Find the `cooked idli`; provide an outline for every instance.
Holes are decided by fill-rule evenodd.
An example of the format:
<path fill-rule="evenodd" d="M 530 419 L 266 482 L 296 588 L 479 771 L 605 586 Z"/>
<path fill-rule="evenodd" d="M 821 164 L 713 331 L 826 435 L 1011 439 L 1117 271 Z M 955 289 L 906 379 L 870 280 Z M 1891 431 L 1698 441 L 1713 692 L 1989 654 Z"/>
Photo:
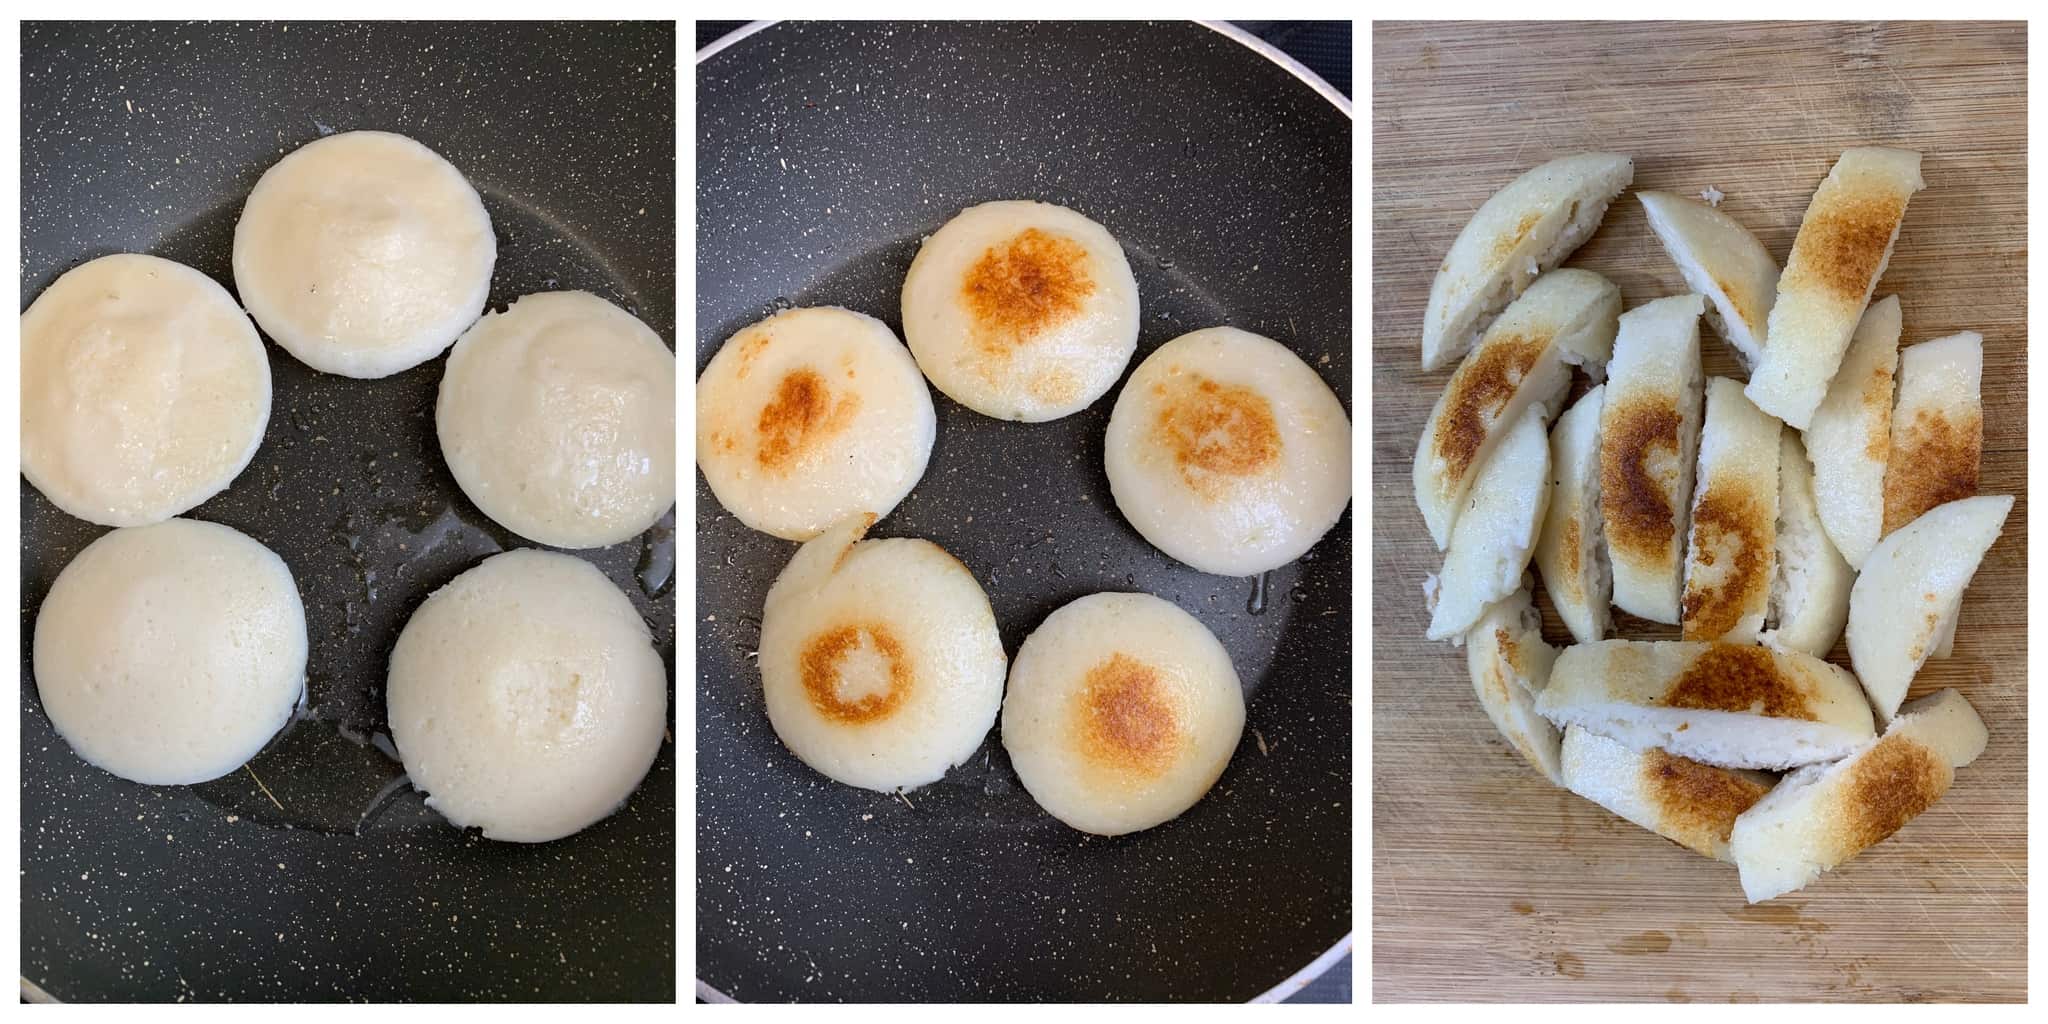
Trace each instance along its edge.
<path fill-rule="evenodd" d="M 652 644 L 649 628 L 623 593 L 595 567 L 570 555 L 527 549 L 493 555 L 432 594 L 408 620 L 393 649 L 386 686 L 390 734 L 414 787 L 426 793 L 426 802 L 459 828 L 478 827 L 488 839 L 542 843 L 572 834 L 614 813 L 637 788 L 654 761 L 666 731 L 666 668 Z"/>
<path fill-rule="evenodd" d="M 1070 209 L 1035 201 L 998 201 L 966 208 L 924 241 L 905 278 L 902 293 L 904 336 L 920 368 L 939 390 L 966 407 L 995 418 L 1032 422 L 1056 419 L 1087 407 L 1112 387 L 1133 355 L 1140 324 L 1137 286 L 1120 245 L 1103 226 Z"/>
<path fill-rule="evenodd" d="M 195 520 L 174 519 L 152 525 L 114 530 L 91 543 L 60 572 L 36 618 L 32 669 L 39 699 L 54 728 L 83 760 L 123 778 L 151 785 L 191 784 L 230 774 L 256 755 L 289 720 L 304 696 L 308 643 L 303 603 L 287 565 L 267 547 L 230 527 Z"/>
<path fill-rule="evenodd" d="M 1117 398 L 1104 445 L 1107 476 L 1118 508 L 1145 539 L 1170 556 L 1201 571 L 1221 575 L 1251 576 L 1293 561 L 1312 547 L 1337 521 L 1350 499 L 1350 424 L 1342 405 L 1316 372 L 1280 343 L 1239 329 L 1215 326 L 1169 340 L 1140 364 Z"/>
<path fill-rule="evenodd" d="M 233 271 L 239 297 L 262 330 L 296 358 L 319 371 L 357 378 L 380 378 L 408 369 L 441 354 L 484 309 L 496 256 L 496 242 L 489 216 L 476 191 L 456 168 L 426 146 L 401 135 L 373 130 L 331 134 L 293 151 L 262 174 L 245 203 L 233 240 Z"/>
<path fill-rule="evenodd" d="M 502 313 L 487 314 L 462 336 L 448 359 L 436 406 L 436 427 L 445 460 L 462 491 L 493 521 L 532 541 L 560 548 L 595 548 L 631 539 L 651 527 L 675 502 L 675 358 L 662 339 L 636 317 L 586 292 L 551 292 L 521 296 Z"/>
<path fill-rule="evenodd" d="M 69 515 L 109 527 L 149 525 L 179 515 L 221 492 L 250 462 L 266 431 L 272 399 L 270 371 L 260 336 L 230 294 L 206 275 L 180 264 L 147 255 L 121 254 L 95 259 L 61 275 L 21 317 L 21 471 L 30 483 Z"/>
<path fill-rule="evenodd" d="M 1002 741 L 1024 786 L 1045 811 L 1079 831 L 1115 836 L 1156 826 L 1179 815 L 1198 802 L 1220 776 L 1241 739 L 1246 711 L 1239 680 L 1225 648 L 1201 622 L 1168 601 L 1144 593 L 1099 593 L 1078 599 L 1053 612 L 1022 644 L 1011 672 L 1002 717 Z"/>
<path fill-rule="evenodd" d="M 697 384 L 697 461 L 715 497 L 747 526 L 789 540 L 809 540 L 834 524 L 861 512 L 885 517 L 914 487 L 926 469 L 937 431 L 931 394 L 908 351 L 883 321 L 841 307 L 787 309 L 746 327 L 729 338 L 709 362 Z"/>
<path fill-rule="evenodd" d="M 766 598 L 758 658 L 768 716 L 778 737 L 803 763 L 838 782 L 875 791 L 909 790 L 932 782 L 973 755 L 994 725 L 1002 698 L 1006 659 L 990 603 L 971 571 L 938 546 L 919 538 L 861 539 L 876 517 L 863 513 L 840 522 L 801 547 L 773 584 Z"/>

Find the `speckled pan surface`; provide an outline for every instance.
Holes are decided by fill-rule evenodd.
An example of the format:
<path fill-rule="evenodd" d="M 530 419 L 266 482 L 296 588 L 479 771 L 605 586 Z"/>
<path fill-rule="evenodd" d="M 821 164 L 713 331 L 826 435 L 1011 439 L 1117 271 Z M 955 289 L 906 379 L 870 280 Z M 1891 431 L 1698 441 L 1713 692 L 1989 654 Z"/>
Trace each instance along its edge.
<path fill-rule="evenodd" d="M 764 594 L 795 546 L 749 531 L 721 509 L 698 476 L 697 884 L 698 980 L 736 1000 L 1239 1000 L 1253 998 L 1306 966 L 1351 929 L 1350 514 L 1303 560 L 1258 581 L 1202 575 L 1152 550 L 1116 512 L 1101 465 L 1113 391 L 1081 413 L 1045 424 L 1008 423 L 979 416 L 935 393 L 939 435 L 925 479 L 871 536 L 925 536 L 966 562 L 990 594 L 1008 654 L 1050 611 L 1094 590 L 1144 590 L 1172 600 L 1204 622 L 1228 648 L 1250 696 L 1245 739 L 1215 790 L 1177 821 L 1116 840 L 1075 833 L 1040 810 L 1021 787 L 994 733 L 969 762 L 904 800 L 841 786 L 806 768 L 778 743 L 763 709 L 754 652 Z M 1139 283 L 1144 320 L 1135 360 L 1185 331 L 1226 322 L 1290 344 L 1348 403 L 1350 371 L 1350 118 L 1286 71 L 1227 37 L 1195 24 L 850 25 L 782 23 L 704 59 L 698 72 L 698 371 L 730 333 L 780 306 L 842 304 L 900 326 L 899 287 L 920 240 L 967 204 L 1024 196 L 1069 206 L 1104 224 L 1122 243 Z"/>
<path fill-rule="evenodd" d="M 441 460 L 431 419 L 443 359 L 374 382 L 317 374 L 269 344 L 276 409 L 253 464 L 227 491 L 187 515 L 228 524 L 267 544 L 288 562 L 304 596 L 311 642 L 310 711 L 242 771 L 201 786 L 154 788 L 127 783 L 80 762 L 53 732 L 28 683 L 33 617 L 57 572 L 102 529 L 68 517 L 22 484 L 22 977 L 64 1001 L 253 1000 L 671 1000 L 674 992 L 675 752 L 669 744 L 624 810 L 581 834 L 540 847 L 494 843 L 452 828 L 422 805 L 386 754 L 383 671 L 398 630 L 427 594 L 495 551 L 530 545 L 487 521 L 462 495 Z M 633 311 L 674 342 L 674 25 L 27 25 L 23 27 L 23 303 L 66 269 L 111 251 L 143 251 L 190 264 L 229 288 L 232 230 L 248 188 L 283 153 L 331 131 L 376 127 L 416 137 L 460 167 L 483 195 L 499 239 L 491 307 L 538 289 L 586 288 Z M 646 616 L 673 674 L 675 633 L 672 526 L 631 542 L 586 552 Z"/>

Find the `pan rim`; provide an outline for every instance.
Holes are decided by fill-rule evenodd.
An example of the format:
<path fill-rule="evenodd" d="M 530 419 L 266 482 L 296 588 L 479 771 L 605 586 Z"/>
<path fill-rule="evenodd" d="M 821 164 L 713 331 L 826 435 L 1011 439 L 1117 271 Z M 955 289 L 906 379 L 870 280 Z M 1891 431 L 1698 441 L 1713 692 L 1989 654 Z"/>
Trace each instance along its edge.
<path fill-rule="evenodd" d="M 1316 73 L 1265 41 L 1227 21 L 1198 19 L 1194 22 L 1249 49 L 1277 65 L 1307 86 L 1349 119 L 1355 119 L 1352 102 Z M 1251 999 L 1250 1003 L 1279 1003 L 1321 977 L 1339 961 L 1352 953 L 1354 932 L 1347 932 L 1330 947 L 1292 975 Z M 700 64 L 784 19 L 753 20 L 696 51 L 695 63 Z M 738 1000 L 715 987 L 700 976 L 694 979 L 696 997 L 709 1004 L 738 1004 Z"/>
<path fill-rule="evenodd" d="M 1275 64 L 1306 85 L 1350 119 L 1355 119 L 1352 101 L 1319 75 L 1276 47 L 1228 21 L 1217 19 L 1196 19 L 1194 23 L 1211 30 L 1249 49 Z M 769 19 L 749 22 L 696 51 L 695 63 L 699 64 L 747 39 L 784 19 Z"/>

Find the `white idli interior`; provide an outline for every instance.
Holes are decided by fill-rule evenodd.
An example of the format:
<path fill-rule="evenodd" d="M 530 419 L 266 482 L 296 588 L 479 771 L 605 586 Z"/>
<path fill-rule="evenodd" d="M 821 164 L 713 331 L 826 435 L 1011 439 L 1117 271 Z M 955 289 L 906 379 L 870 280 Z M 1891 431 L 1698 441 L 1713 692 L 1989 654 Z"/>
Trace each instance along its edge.
<path fill-rule="evenodd" d="M 966 208 L 924 241 L 905 278 L 902 293 L 903 333 L 919 367 L 938 389 L 966 407 L 995 418 L 1032 422 L 1056 419 L 1087 407 L 1111 388 L 1134 354 L 1139 326 L 1139 301 L 1135 279 L 1119 244 L 1103 226 L 1070 209 L 1034 201 L 998 201 Z"/>
<path fill-rule="evenodd" d="M 263 437 L 271 407 L 271 382 L 266 353 L 254 327 L 225 289 L 194 269 L 156 257 L 123 253 L 95 259 L 60 276 L 21 317 L 21 470 L 27 480 L 66 513 L 103 526 L 141 526 L 179 515 L 223 490 L 247 466 Z"/>
<path fill-rule="evenodd" d="M 358 378 L 380 378 L 411 368 L 441 353 L 484 309 L 497 247 L 489 217 L 477 192 L 456 168 L 419 142 L 389 132 L 357 131 L 328 136 L 296 149 L 265 172 L 249 195 L 235 230 L 233 272 L 240 298 L 263 331 L 301 361 L 318 370 Z"/>
<path fill-rule="evenodd" d="M 436 406 L 436 426 L 444 457 L 463 492 L 490 518 L 528 540 L 563 548 L 595 548 L 627 540 L 650 528 L 675 502 L 675 358 L 660 337 L 634 316 L 585 291 L 524 295 L 503 313 L 486 315 L 464 334 L 449 357 Z"/>
<path fill-rule="evenodd" d="M 1153 827 L 1176 817 L 1200 800 L 1222 773 L 1242 737 L 1246 709 L 1238 677 L 1224 647 L 1200 621 L 1169 602 L 1146 594 L 1100 593 L 1078 599 L 1054 612 L 1023 642 L 1013 667 L 1002 715 L 1004 745 L 1026 789 L 1045 811 L 1078 830 L 1114 836 Z"/>
<path fill-rule="evenodd" d="M 804 764 L 841 783 L 878 791 L 907 790 L 933 782 L 974 754 L 994 724 L 1002 697 L 1006 660 L 991 605 L 971 571 L 936 545 L 919 539 L 860 540 L 875 518 L 867 513 L 841 522 L 801 548 L 770 589 L 763 614 L 759 656 L 767 712 L 777 736 Z"/>
<path fill-rule="evenodd" d="M 835 523 L 862 512 L 884 517 L 905 497 L 925 472 L 937 431 L 930 391 L 907 349 L 881 320 L 842 308 L 822 307 L 785 310 L 742 329 L 727 340 L 705 369 L 697 384 L 697 460 L 719 503 L 749 527 L 789 540 L 808 540 Z"/>
<path fill-rule="evenodd" d="M 250 759 L 288 722 L 304 693 L 308 643 L 302 600 L 286 564 L 262 544 L 224 525 L 175 518 L 155 525 L 115 530 L 90 544 L 60 572 L 36 618 L 32 664 L 39 700 L 56 730 L 84 760 L 123 778 L 152 785 L 194 784 L 231 773 Z"/>
<path fill-rule="evenodd" d="M 479 827 L 488 839 L 542 843 L 574 833 L 614 813 L 638 786 L 657 755 L 666 727 L 666 669 L 651 640 L 649 628 L 623 593 L 593 566 L 567 554 L 526 549 L 494 555 L 435 592 L 412 614 L 393 648 L 387 685 L 387 708 L 392 738 L 415 788 L 426 793 L 426 802 L 458 827 Z"/>
<path fill-rule="evenodd" d="M 1216 327 L 1185 334 L 1164 344 L 1139 365 L 1117 398 L 1105 441 L 1106 471 L 1118 508 L 1144 538 L 1167 554 L 1199 570 L 1220 575 L 1251 576 L 1293 561 L 1315 544 L 1337 521 L 1350 499 L 1350 423 L 1338 399 L 1313 369 L 1280 343 L 1236 328 Z"/>

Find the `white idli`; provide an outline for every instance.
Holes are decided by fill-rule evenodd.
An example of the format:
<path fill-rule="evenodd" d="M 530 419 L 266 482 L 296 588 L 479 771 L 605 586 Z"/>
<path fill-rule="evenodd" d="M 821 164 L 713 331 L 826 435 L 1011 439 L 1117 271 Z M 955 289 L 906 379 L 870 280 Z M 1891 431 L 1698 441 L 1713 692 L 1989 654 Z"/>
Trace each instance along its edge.
<path fill-rule="evenodd" d="M 1121 247 L 1103 226 L 1069 209 L 1036 201 L 999 201 L 966 208 L 924 241 L 906 276 L 902 292 L 903 334 L 920 368 L 941 391 L 964 406 L 991 417 L 1032 422 L 1056 419 L 1087 407 L 1112 387 L 1134 353 L 1139 326 L 1138 289 Z"/>
<path fill-rule="evenodd" d="M 1166 343 L 1140 364 L 1118 396 L 1105 437 L 1106 471 L 1117 507 L 1145 539 L 1170 556 L 1206 573 L 1254 576 L 1294 560 L 1311 548 L 1337 521 L 1350 499 L 1350 424 L 1341 404 L 1316 372 L 1282 344 L 1227 326 L 1187 333 Z"/>
<path fill-rule="evenodd" d="M 122 778 L 151 785 L 191 784 L 217 778 L 243 766 L 287 723 L 304 695 L 308 642 L 303 604 L 288 567 L 264 545 L 224 525 L 175 518 L 155 525 L 115 530 L 92 542 L 62 570 L 42 605 L 35 624 L 33 667 L 38 696 L 55 729 L 83 759 Z"/>
<path fill-rule="evenodd" d="M 659 336 L 631 314 L 588 292 L 555 292 L 523 296 L 501 314 L 488 314 L 465 333 L 450 355 L 436 406 L 436 427 L 445 460 L 462 491 L 493 521 L 532 541 L 562 548 L 596 548 L 630 539 L 652 526 L 675 502 L 675 358 Z"/>
<path fill-rule="evenodd" d="M 441 354 L 484 309 L 496 256 L 496 243 L 488 213 L 475 190 L 455 167 L 416 140 L 385 132 L 354 131 L 321 138 L 292 152 L 263 173 L 247 199 L 234 233 L 233 270 L 240 299 L 266 334 L 314 370 L 358 378 L 380 378 L 408 369 Z"/>
<path fill-rule="evenodd" d="M 156 257 L 121 253 L 96 259 L 63 274 L 21 315 L 21 469 L 27 480 L 66 513 L 99 525 L 125 527 L 161 522 L 193 508 L 223 490 L 248 465 L 263 437 L 271 409 L 271 378 L 266 354 L 257 331 L 225 289 L 194 269 Z"/>
<path fill-rule="evenodd" d="M 1002 716 L 1002 741 L 1024 786 L 1045 811 L 1078 830 L 1113 836 L 1154 827 L 1179 815 L 1199 801 L 1223 772 L 1240 740 L 1246 715 L 1240 682 L 1225 648 L 1202 623 L 1170 602 L 1142 593 L 1099 593 L 1075 600 L 1051 614 L 1022 644 L 1012 669 Z"/>
<path fill-rule="evenodd" d="M 697 386 L 697 460 L 718 502 L 749 527 L 789 540 L 807 540 L 848 517 L 863 512 L 885 517 L 909 492 L 926 470 L 937 429 L 930 393 L 910 354 L 887 325 L 873 317 L 836 307 L 789 309 L 750 325 L 729 338 L 706 366 Z"/>
<path fill-rule="evenodd" d="M 479 827 L 488 839 L 541 843 L 570 835 L 612 814 L 638 786 L 657 755 L 666 727 L 666 671 L 646 625 L 624 594 L 596 568 L 570 555 L 528 549 L 495 554 L 433 593 L 408 620 L 391 654 L 386 703 L 392 739 L 414 786 L 427 794 L 426 802 L 458 827 Z"/>
<path fill-rule="evenodd" d="M 804 764 L 841 783 L 878 791 L 907 790 L 932 782 L 973 755 L 993 727 L 1001 701 L 1006 660 L 991 605 L 972 573 L 938 546 L 921 539 L 860 540 L 876 517 L 864 513 L 841 522 L 801 547 L 767 594 L 758 657 L 768 715 L 778 737 Z"/>

